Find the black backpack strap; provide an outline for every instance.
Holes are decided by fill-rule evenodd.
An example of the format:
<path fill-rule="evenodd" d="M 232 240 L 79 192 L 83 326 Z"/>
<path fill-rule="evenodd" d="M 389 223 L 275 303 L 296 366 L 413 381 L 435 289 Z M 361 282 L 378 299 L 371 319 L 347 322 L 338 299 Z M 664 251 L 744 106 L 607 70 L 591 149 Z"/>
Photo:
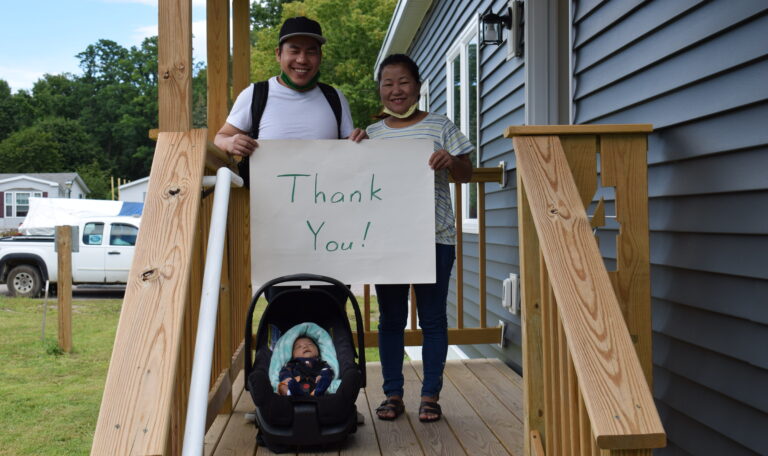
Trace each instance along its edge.
<path fill-rule="evenodd" d="M 341 132 L 341 126 L 342 112 L 341 101 L 338 93 L 335 88 L 329 85 L 319 82 L 318 85 L 331 107 L 335 116 L 337 124 L 337 134 L 339 139 L 342 139 Z"/>
<path fill-rule="evenodd" d="M 254 88 L 251 106 L 252 121 L 251 136 L 254 139 L 258 139 L 259 133 L 260 121 L 266 106 L 269 89 L 269 85 L 268 81 L 261 81 L 253 84 Z"/>
<path fill-rule="evenodd" d="M 260 121 L 266 106 L 269 88 L 268 81 L 261 81 L 253 84 L 253 94 L 251 104 L 252 125 L 250 135 L 254 139 L 258 139 L 259 135 Z M 245 157 L 238 164 L 239 175 L 243 178 L 244 187 L 249 189 L 249 158 Z"/>

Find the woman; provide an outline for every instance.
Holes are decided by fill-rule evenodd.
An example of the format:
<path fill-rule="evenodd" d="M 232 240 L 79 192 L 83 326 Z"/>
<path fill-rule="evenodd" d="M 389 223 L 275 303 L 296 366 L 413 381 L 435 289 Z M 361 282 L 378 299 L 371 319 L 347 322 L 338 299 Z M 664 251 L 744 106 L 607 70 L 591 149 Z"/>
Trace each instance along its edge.
<path fill-rule="evenodd" d="M 456 182 L 468 182 L 473 172 L 469 154 L 474 148 L 470 142 L 451 121 L 444 116 L 418 110 L 421 83 L 418 66 L 407 55 L 395 54 L 383 60 L 378 70 L 379 92 L 386 118 L 366 128 L 370 139 L 428 139 L 433 141 L 435 151 L 428 160 L 428 164 L 435 172 L 436 248 L 436 284 L 415 284 L 419 322 L 423 335 L 422 353 L 424 373 L 418 419 L 423 422 L 438 421 L 443 413 L 438 402 L 447 350 L 447 295 L 450 276 L 455 258 L 455 230 L 448 179 L 449 173 Z M 377 417 L 383 420 L 393 420 L 403 413 L 403 375 L 404 333 L 408 311 L 407 305 L 409 284 L 396 285 L 375 285 L 380 309 L 379 328 L 379 348 L 384 380 L 383 389 L 387 399 L 377 409 Z"/>

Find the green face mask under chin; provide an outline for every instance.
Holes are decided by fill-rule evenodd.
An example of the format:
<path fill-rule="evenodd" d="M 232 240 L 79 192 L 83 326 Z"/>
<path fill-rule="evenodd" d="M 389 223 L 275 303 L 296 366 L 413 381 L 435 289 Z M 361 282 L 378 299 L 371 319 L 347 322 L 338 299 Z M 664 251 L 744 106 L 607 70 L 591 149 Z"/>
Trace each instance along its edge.
<path fill-rule="evenodd" d="M 414 103 L 407 111 L 401 114 L 397 113 L 394 112 L 385 107 L 383 110 L 384 113 L 397 118 L 400 119 L 405 119 L 411 116 L 416 111 L 418 107 L 418 103 Z"/>
<path fill-rule="evenodd" d="M 320 77 L 320 73 L 318 71 L 315 75 L 306 85 L 299 85 L 293 82 L 288 76 L 288 75 L 281 71 L 279 77 L 286 85 L 294 90 L 302 92 L 310 90 L 316 86 L 318 81 Z"/>

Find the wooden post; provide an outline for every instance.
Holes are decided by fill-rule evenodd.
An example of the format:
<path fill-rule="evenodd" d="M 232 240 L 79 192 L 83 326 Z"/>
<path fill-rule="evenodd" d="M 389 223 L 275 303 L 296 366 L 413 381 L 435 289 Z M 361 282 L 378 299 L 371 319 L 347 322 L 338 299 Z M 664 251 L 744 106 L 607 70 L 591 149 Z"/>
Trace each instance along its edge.
<path fill-rule="evenodd" d="M 225 122 L 229 109 L 228 103 L 229 95 L 228 85 L 229 75 L 228 71 L 229 49 L 229 0 L 207 0 L 206 14 L 207 40 L 207 110 L 208 140 L 213 141 L 216 133 Z"/>
<path fill-rule="evenodd" d="M 58 258 L 58 343 L 60 348 L 66 353 L 70 353 L 72 349 L 72 338 L 71 323 L 72 307 L 71 303 L 72 299 L 72 268 L 71 264 L 72 230 L 71 226 L 56 226 L 56 242 Z"/>
<path fill-rule="evenodd" d="M 232 62 L 232 78 L 233 94 L 236 96 L 250 84 L 250 57 L 249 0 L 232 0 L 233 51 Z"/>
<path fill-rule="evenodd" d="M 534 432 L 538 433 L 540 438 L 548 438 L 545 423 L 545 383 L 543 359 L 542 308 L 539 243 L 523 183 L 518 172 L 517 181 L 518 220 L 521 279 L 521 322 L 523 337 L 523 386 L 525 402 L 524 435 L 530 435 Z M 531 454 L 530 442 L 527 438 L 524 442 L 524 454 Z"/>
<path fill-rule="evenodd" d="M 158 4 L 159 15 L 158 32 L 158 83 L 159 113 L 159 130 L 163 132 L 174 131 L 188 131 L 192 126 L 192 13 L 191 0 L 160 0 Z"/>
<path fill-rule="evenodd" d="M 462 184 L 458 183 L 454 185 L 456 229 L 456 294 L 457 316 L 457 328 L 461 329 L 464 327 L 463 310 L 463 245 L 463 220 L 462 197 Z"/>

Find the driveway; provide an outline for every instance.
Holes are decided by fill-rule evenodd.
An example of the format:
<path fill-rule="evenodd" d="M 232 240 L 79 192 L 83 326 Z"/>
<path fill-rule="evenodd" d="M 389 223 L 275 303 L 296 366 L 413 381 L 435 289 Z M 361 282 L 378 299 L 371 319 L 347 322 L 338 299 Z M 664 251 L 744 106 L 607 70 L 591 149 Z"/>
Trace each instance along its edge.
<path fill-rule="evenodd" d="M 125 291 L 125 285 L 96 285 L 79 285 L 73 286 L 73 299 L 79 300 L 100 299 L 123 299 Z M 6 285 L 0 285 L 0 295 L 8 296 L 8 290 Z M 49 299 L 56 298 L 52 296 L 49 296 Z"/>

